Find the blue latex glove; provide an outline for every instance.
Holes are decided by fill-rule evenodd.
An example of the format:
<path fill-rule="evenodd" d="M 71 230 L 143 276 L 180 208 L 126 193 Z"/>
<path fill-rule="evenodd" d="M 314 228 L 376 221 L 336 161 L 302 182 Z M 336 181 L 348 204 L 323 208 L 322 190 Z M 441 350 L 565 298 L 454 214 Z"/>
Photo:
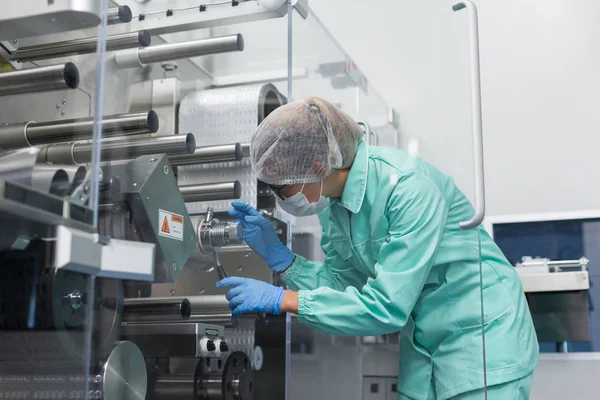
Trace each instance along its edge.
<path fill-rule="evenodd" d="M 283 300 L 284 289 L 255 279 L 235 277 L 228 277 L 216 283 L 217 288 L 228 287 L 234 287 L 227 292 L 226 297 L 233 312 L 233 316 L 238 316 L 244 313 L 252 312 L 265 313 L 279 315 L 280 308 Z"/>
<path fill-rule="evenodd" d="M 244 238 L 247 244 L 261 257 L 266 261 L 270 268 L 276 272 L 281 272 L 290 266 L 294 260 L 294 253 L 281 242 L 278 237 L 272 224 L 255 209 L 249 204 L 238 202 L 232 202 L 233 209 L 228 212 L 231 216 L 237 217 L 239 222 L 243 224 L 246 228 Z"/>

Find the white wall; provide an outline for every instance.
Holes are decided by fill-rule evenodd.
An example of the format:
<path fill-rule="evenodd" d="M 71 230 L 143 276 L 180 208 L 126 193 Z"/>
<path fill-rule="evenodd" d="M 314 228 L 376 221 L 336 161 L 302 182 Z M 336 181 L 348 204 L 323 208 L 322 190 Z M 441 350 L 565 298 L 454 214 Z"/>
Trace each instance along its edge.
<path fill-rule="evenodd" d="M 596 209 L 600 208 L 598 185 L 600 174 L 595 158 L 600 147 L 600 117 L 598 97 L 600 90 L 600 3 L 595 0 L 479 0 L 480 18 L 486 172 L 488 215 Z M 468 76 L 467 32 L 465 14 L 451 12 L 452 1 L 432 0 L 423 1 L 389 0 L 347 2 L 342 0 L 310 0 L 310 4 L 332 33 L 369 78 L 371 83 L 401 115 L 401 133 L 406 137 L 415 136 L 420 139 L 421 156 L 454 176 L 460 187 L 469 194 L 473 192 Z"/>

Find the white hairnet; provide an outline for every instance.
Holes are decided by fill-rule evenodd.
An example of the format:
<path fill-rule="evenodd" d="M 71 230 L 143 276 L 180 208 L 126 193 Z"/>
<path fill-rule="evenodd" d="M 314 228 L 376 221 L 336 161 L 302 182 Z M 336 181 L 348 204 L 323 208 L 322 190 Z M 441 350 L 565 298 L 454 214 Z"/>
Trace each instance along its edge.
<path fill-rule="evenodd" d="M 284 105 L 276 109 L 261 123 L 251 139 L 251 163 L 258 179 L 266 183 L 276 185 L 285 185 L 320 181 L 329 175 L 336 169 L 342 169 L 350 167 L 356 155 L 358 144 L 363 134 L 361 127 L 339 108 L 328 102 L 318 98 L 311 97 Z"/>

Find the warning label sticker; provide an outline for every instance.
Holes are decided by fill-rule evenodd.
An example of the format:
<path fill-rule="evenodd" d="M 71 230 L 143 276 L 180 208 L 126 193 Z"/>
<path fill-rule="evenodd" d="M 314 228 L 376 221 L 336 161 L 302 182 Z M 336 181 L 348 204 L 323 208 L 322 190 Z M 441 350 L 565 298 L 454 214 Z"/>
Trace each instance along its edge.
<path fill-rule="evenodd" d="M 163 210 L 159 210 L 159 230 L 158 232 L 159 236 L 167 237 L 173 239 L 183 241 L 183 235 L 184 225 L 183 216 L 176 214 Z"/>

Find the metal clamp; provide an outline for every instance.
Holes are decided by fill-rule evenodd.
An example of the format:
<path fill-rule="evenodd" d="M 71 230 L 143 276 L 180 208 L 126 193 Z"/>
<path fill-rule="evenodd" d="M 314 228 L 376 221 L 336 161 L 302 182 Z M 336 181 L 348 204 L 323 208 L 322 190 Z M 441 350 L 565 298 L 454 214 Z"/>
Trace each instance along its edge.
<path fill-rule="evenodd" d="M 469 19 L 470 52 L 471 86 L 471 100 L 474 152 L 475 195 L 475 212 L 471 220 L 459 223 L 459 227 L 464 230 L 475 228 L 481 224 L 485 216 L 485 188 L 484 165 L 483 142 L 482 119 L 481 88 L 478 25 L 478 17 L 476 5 L 471 0 L 466 0 L 455 4 L 452 8 L 455 12 L 467 8 Z"/>

